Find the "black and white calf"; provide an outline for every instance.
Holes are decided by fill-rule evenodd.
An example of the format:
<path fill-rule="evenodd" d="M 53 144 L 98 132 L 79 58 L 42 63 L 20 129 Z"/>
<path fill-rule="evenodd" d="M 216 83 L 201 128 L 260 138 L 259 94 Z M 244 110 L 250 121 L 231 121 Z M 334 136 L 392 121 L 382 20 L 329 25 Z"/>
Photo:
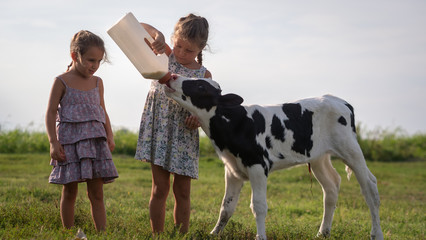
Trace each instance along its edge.
<path fill-rule="evenodd" d="M 233 94 L 222 95 L 219 85 L 210 79 L 189 79 L 174 75 L 165 88 L 166 94 L 199 118 L 203 130 L 211 140 L 219 156 L 225 164 L 225 192 L 218 221 L 212 233 L 216 234 L 223 230 L 235 209 L 244 181 L 250 180 L 252 191 L 251 208 L 256 220 L 257 230 L 257 239 L 266 239 L 265 220 L 267 209 L 266 193 L 267 189 L 267 177 L 272 171 L 297 165 L 309 163 L 314 175 L 321 185 L 324 193 L 324 206 L 323 219 L 318 234 L 325 236 L 330 235 L 332 220 L 338 197 L 340 177 L 330 162 L 330 154 L 334 154 L 342 159 L 347 166 L 348 176 L 352 169 L 356 176 L 370 211 L 372 220 L 371 239 L 384 239 L 380 225 L 379 208 L 380 202 L 376 179 L 367 166 L 362 152 L 356 138 L 353 107 L 343 100 L 333 96 L 327 95 L 317 98 L 304 99 L 297 102 L 266 106 L 253 105 L 249 106 L 240 105 L 244 101 L 240 96 Z"/>

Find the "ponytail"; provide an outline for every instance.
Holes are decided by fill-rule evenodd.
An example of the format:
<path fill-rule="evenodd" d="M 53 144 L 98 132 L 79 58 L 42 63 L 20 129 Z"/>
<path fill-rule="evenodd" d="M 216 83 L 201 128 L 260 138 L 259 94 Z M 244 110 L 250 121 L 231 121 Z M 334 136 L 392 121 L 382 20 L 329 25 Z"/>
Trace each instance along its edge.
<path fill-rule="evenodd" d="M 71 62 L 67 67 L 67 73 L 69 71 L 73 64 L 73 62 Z"/>

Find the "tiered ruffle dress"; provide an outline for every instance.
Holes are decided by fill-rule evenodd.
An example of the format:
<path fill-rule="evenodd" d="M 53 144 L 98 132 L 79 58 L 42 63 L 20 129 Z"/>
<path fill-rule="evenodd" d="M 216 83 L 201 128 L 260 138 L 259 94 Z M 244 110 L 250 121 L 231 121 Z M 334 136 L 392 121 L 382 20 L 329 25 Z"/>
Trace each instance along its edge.
<path fill-rule="evenodd" d="M 192 130 L 186 127 L 185 120 L 191 114 L 172 99 L 168 98 L 165 94 L 163 85 L 154 80 L 151 84 L 151 87 L 146 100 L 140 126 L 139 137 L 136 150 L 135 158 L 142 161 L 151 162 L 156 165 L 161 166 L 169 172 L 190 177 L 198 180 L 199 137 L 198 129 Z M 188 69 L 177 62 L 173 54 L 169 58 L 169 71 L 182 76 L 194 78 L 203 78 L 207 69 L 203 66 L 199 69 Z"/>
<path fill-rule="evenodd" d="M 98 84 L 99 80 L 98 78 L 96 88 L 86 91 L 75 89 L 68 86 L 62 78 L 58 77 L 66 87 L 66 91 L 60 102 L 57 118 L 57 133 L 58 139 L 65 151 L 66 161 L 58 161 L 52 158 L 50 164 L 54 167 L 49 178 L 49 183 L 61 184 L 65 184 L 73 182 L 82 182 L 91 179 L 102 178 L 105 184 L 111 182 L 118 177 L 118 172 L 112 160 L 112 156 L 106 140 L 106 132 L 104 127 L 105 121 L 105 113 L 100 104 L 100 98 Z"/>

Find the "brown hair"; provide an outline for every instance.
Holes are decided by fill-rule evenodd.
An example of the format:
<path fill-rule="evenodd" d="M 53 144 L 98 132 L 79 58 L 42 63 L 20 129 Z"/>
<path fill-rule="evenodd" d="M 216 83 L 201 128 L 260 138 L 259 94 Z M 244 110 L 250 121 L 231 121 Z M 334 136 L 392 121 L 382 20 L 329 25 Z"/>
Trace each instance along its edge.
<path fill-rule="evenodd" d="M 103 40 L 100 37 L 93 33 L 89 31 L 85 30 L 81 30 L 75 34 L 74 35 L 71 41 L 70 48 L 70 52 L 73 53 L 73 52 L 77 53 L 80 57 L 85 54 L 88 50 L 89 48 L 94 46 L 100 48 L 103 52 L 104 50 L 104 56 L 103 60 L 104 62 L 108 62 L 107 54 L 105 49 Z M 68 67 L 67 71 L 69 70 L 73 63 L 72 61 L 71 63 Z"/>
<path fill-rule="evenodd" d="M 203 50 L 207 45 L 207 43 L 209 32 L 209 25 L 207 20 L 203 17 L 194 15 L 192 13 L 188 15 L 179 19 L 175 26 L 172 38 L 172 41 L 179 37 L 180 38 L 187 40 L 195 44 L 197 44 L 200 49 Z M 201 50 L 197 57 L 197 62 L 202 66 L 202 52 Z"/>

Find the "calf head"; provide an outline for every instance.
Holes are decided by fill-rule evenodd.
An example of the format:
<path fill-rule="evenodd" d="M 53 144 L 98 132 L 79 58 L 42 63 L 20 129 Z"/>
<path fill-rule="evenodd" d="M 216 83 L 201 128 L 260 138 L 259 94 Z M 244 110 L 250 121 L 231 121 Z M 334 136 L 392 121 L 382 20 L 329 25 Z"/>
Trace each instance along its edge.
<path fill-rule="evenodd" d="M 221 95 L 221 90 L 218 83 L 208 78 L 187 78 L 177 75 L 173 75 L 170 81 L 166 82 L 165 92 L 167 96 L 173 99 L 186 109 L 199 118 L 201 122 L 207 122 L 210 117 L 213 116 L 217 107 L 230 107 L 239 105 L 243 102 L 243 98 L 235 94 L 231 94 Z"/>

